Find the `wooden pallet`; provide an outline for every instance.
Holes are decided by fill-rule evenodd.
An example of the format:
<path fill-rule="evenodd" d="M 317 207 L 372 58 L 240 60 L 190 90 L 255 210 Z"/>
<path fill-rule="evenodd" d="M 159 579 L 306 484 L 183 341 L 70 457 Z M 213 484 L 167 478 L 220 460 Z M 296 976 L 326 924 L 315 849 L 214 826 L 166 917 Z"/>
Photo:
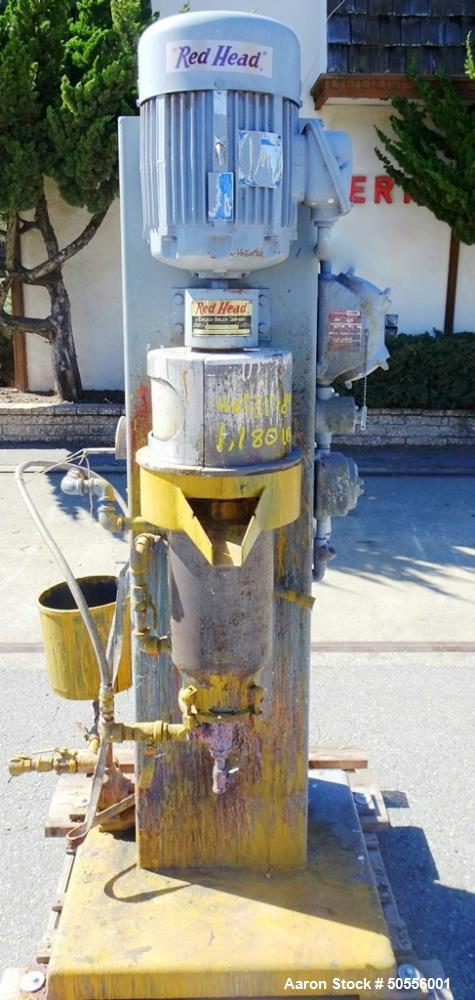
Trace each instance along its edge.
<path fill-rule="evenodd" d="M 50 915 L 45 932 L 37 948 L 36 955 L 37 964 L 45 965 L 49 962 L 53 945 L 55 935 L 58 929 L 65 898 L 76 854 L 72 852 L 66 854 L 63 865 L 57 889 L 56 895 L 52 903 Z"/>
<path fill-rule="evenodd" d="M 89 800 L 92 778 L 86 775 L 63 775 L 59 777 L 51 801 L 45 823 L 45 837 L 64 837 L 74 823 L 84 821 Z M 339 748 L 320 746 L 309 750 L 309 767 L 321 769 L 337 769 L 352 773 L 367 768 L 368 761 L 367 754 L 358 747 L 343 747 Z M 121 747 L 114 753 L 122 772 L 132 775 L 134 768 L 134 752 Z M 379 794 L 379 806 L 368 807 L 365 823 L 370 821 L 370 815 L 377 816 L 380 809 L 382 814 L 384 805 Z M 376 786 L 370 793 L 376 795 Z"/>
<path fill-rule="evenodd" d="M 407 963 L 416 967 L 427 977 L 445 979 L 441 964 L 434 960 L 421 962 L 415 955 L 407 928 L 399 913 L 379 847 L 378 833 L 391 827 L 390 822 L 382 794 L 374 779 L 367 770 L 368 760 L 367 754 L 359 748 L 318 746 L 309 750 L 309 769 L 338 769 L 347 772 L 371 865 L 398 966 Z M 37 949 L 37 965 L 18 969 L 6 969 L 0 984 L 0 1000 L 24 1000 L 28 997 L 38 1000 L 47 1000 L 46 987 L 29 994 L 21 990 L 21 980 L 26 971 L 36 969 L 46 972 L 54 941 L 60 921 L 62 908 L 74 861 L 74 853 L 66 855 L 56 895 L 54 899 L 46 931 Z M 90 777 L 79 775 L 66 775 L 59 778 L 54 792 L 45 826 L 45 836 L 64 836 L 71 828 L 72 823 L 84 819 L 92 782 Z M 431 993 L 395 992 L 390 1000 L 414 1000 L 418 997 L 425 1000 L 454 1000 L 450 990 L 439 990 Z M 121 747 L 117 755 L 122 771 L 133 773 L 133 754 Z M 326 1000 L 339 1000 L 336 996 Z"/>
<path fill-rule="evenodd" d="M 64 837 L 74 824 L 84 820 L 89 800 L 92 783 L 92 776 L 77 774 L 60 776 L 55 787 L 46 818 L 44 830 L 46 837 Z M 121 769 L 125 774 L 134 775 L 134 749 L 122 747 L 114 748 L 114 755 Z"/>

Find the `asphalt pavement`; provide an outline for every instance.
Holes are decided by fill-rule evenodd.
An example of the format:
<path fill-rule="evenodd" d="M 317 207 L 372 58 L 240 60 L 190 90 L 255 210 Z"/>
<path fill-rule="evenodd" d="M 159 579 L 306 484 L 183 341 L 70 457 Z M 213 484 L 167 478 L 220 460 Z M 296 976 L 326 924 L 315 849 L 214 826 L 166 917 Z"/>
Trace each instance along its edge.
<path fill-rule="evenodd" d="M 368 749 L 371 770 L 384 792 L 393 827 L 381 837 L 382 850 L 398 904 L 420 958 L 438 958 L 451 979 L 455 1000 L 475 1000 L 475 900 L 473 834 L 474 687 L 473 654 L 475 647 L 473 568 L 475 551 L 475 486 L 469 461 L 446 472 L 441 464 L 428 471 L 398 469 L 379 454 L 377 467 L 365 455 L 360 465 L 367 477 L 365 494 L 356 511 L 333 525 L 337 554 L 323 583 L 315 586 L 310 712 L 311 744 L 360 745 Z M 42 937 L 63 858 L 64 842 L 43 839 L 42 827 L 54 785 L 54 776 L 34 775 L 9 781 L 5 762 L 15 753 L 80 742 L 76 721 L 89 722 L 89 705 L 58 700 L 47 686 L 35 600 L 38 592 L 58 579 L 58 573 L 17 495 L 11 468 L 28 453 L 0 453 L 0 503 L 3 556 L 0 565 L 2 624 L 0 641 L 1 724 L 0 729 L 0 784 L 2 791 L 0 866 L 0 968 L 33 960 L 36 942 Z M 125 543 L 106 534 L 91 518 L 85 501 L 62 496 L 59 476 L 28 477 L 31 491 L 78 575 L 116 571 L 127 555 Z M 129 719 L 133 716 L 132 696 L 128 693 L 119 699 L 118 712 Z M 125 487 L 123 470 L 113 477 L 117 487 Z"/>

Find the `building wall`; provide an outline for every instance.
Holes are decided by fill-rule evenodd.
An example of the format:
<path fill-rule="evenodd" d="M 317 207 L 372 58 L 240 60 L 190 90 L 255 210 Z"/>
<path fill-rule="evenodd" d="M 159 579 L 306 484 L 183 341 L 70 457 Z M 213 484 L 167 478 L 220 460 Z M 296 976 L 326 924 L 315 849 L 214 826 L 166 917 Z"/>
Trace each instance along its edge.
<path fill-rule="evenodd" d="M 384 168 L 373 150 L 378 143 L 375 126 L 388 133 L 391 108 L 380 104 L 365 105 L 354 103 L 327 105 L 320 112 L 328 128 L 347 130 L 353 139 L 353 197 L 363 203 L 355 203 L 351 213 L 335 226 L 333 266 L 338 271 L 353 267 L 356 272 L 382 288 L 388 286 L 393 290 L 391 312 L 399 314 L 399 331 L 413 334 L 443 328 L 445 307 L 450 230 L 446 224 L 437 220 L 428 209 L 404 201 L 403 191 L 395 187 L 387 193 L 392 203 L 386 201 L 382 189 L 389 180 L 384 178 Z M 455 331 L 475 330 L 475 286 L 473 280 L 475 265 L 475 247 L 461 246 L 455 321 Z"/>
<path fill-rule="evenodd" d="M 119 209 L 117 201 L 110 209 L 104 222 L 90 244 L 65 266 L 64 275 L 71 302 L 75 341 L 84 389 L 123 389 L 124 381 L 123 364 Z M 252 5 L 246 0 L 192 0 L 192 11 L 229 8 L 271 17 L 289 25 L 299 37 L 302 53 L 303 111 L 307 116 L 314 114 L 310 89 L 318 75 L 326 70 L 326 0 L 300 0 L 292 5 L 286 0 L 260 0 Z M 73 209 L 62 201 L 54 185 L 49 183 L 47 189 L 50 212 L 62 246 L 73 239 L 88 221 L 87 213 Z M 27 338 L 27 354 L 29 389 L 43 391 L 54 387 L 49 345 L 34 335 Z M 30 315 L 47 315 L 48 299 L 43 290 L 25 287 L 25 308 Z M 32 265 L 44 258 L 41 242 L 33 232 L 24 237 L 22 251 L 25 265 Z M 182 0 L 164 0 L 153 4 L 163 17 L 177 14 Z"/>
<path fill-rule="evenodd" d="M 71 304 L 74 335 L 84 389 L 118 389 L 124 386 L 122 334 L 119 205 L 116 201 L 111 207 L 103 223 L 89 245 L 65 265 L 63 273 Z M 88 222 L 88 212 L 73 209 L 62 200 L 54 184 L 48 181 L 46 188 L 49 208 L 61 246 L 65 245 L 77 236 Z M 38 337 L 30 335 L 27 339 L 28 384 L 31 390 L 43 391 L 52 388 L 54 383 L 49 345 Z M 47 315 L 49 311 L 49 298 L 44 290 L 25 286 L 25 310 L 29 315 Z M 33 231 L 22 242 L 23 261 L 27 267 L 43 259 L 44 251 L 41 240 Z"/>

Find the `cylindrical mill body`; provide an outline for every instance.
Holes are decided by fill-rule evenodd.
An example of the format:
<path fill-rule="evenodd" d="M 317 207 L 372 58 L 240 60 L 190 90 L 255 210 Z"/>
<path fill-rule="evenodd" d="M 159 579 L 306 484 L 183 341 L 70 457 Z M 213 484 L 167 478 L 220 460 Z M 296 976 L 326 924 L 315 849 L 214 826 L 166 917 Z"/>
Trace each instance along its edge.
<path fill-rule="evenodd" d="M 235 469 L 276 461 L 288 455 L 291 449 L 291 418 L 292 362 L 290 353 L 267 349 L 216 353 L 182 348 L 152 350 L 148 356 L 148 372 L 151 377 L 152 415 L 152 431 L 148 441 L 150 462 L 163 466 L 207 469 Z"/>
<path fill-rule="evenodd" d="M 268 531 L 260 535 L 243 567 L 226 566 L 212 567 L 185 534 L 172 531 L 169 536 L 168 563 L 172 649 L 174 663 L 180 672 L 205 685 L 211 675 L 229 675 L 242 680 L 255 676 L 269 661 L 272 651 L 273 619 L 273 533 Z"/>

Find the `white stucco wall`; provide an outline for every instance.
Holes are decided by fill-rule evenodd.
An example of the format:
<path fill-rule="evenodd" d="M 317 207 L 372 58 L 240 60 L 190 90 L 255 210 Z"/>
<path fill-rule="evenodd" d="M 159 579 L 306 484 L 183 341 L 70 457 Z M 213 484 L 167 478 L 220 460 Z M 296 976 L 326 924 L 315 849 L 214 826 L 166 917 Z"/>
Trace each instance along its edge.
<path fill-rule="evenodd" d="M 390 110 L 385 104 L 363 105 L 354 103 L 326 105 L 320 113 L 328 127 L 348 131 L 352 137 L 354 159 L 353 176 L 366 176 L 366 183 L 359 185 L 364 189 L 365 204 L 354 204 L 351 213 L 335 226 L 333 265 L 338 272 L 354 266 L 356 272 L 382 288 L 389 286 L 392 291 L 392 305 L 390 311 L 399 315 L 399 331 L 409 333 L 419 333 L 433 328 L 443 329 L 445 308 L 450 230 L 446 224 L 438 221 L 429 210 L 411 203 L 404 205 L 403 192 L 395 187 L 391 193 L 393 204 L 387 204 L 382 197 L 379 205 L 374 202 L 375 177 L 384 175 L 384 168 L 373 150 L 378 141 L 374 125 L 388 132 Z M 461 246 L 454 330 L 475 330 L 475 247 Z"/>
<path fill-rule="evenodd" d="M 102 225 L 88 246 L 65 265 L 63 273 L 71 304 L 74 335 L 80 370 L 84 388 L 111 389 L 122 388 L 124 383 L 123 369 L 119 207 L 118 202 L 111 206 Z M 81 232 L 89 218 L 88 213 L 73 209 L 62 201 L 54 184 L 48 182 L 46 190 L 50 212 L 61 246 L 65 245 Z M 45 390 L 54 386 L 49 346 L 37 337 L 29 336 L 27 340 L 27 353 L 29 388 L 33 390 Z M 25 286 L 25 309 L 31 315 L 47 315 L 49 308 L 48 297 L 43 290 Z M 23 241 L 22 253 L 25 265 L 31 265 L 44 258 L 44 250 L 36 234 L 30 234 Z"/>
<path fill-rule="evenodd" d="M 459 331 L 475 331 L 475 246 L 460 245 L 459 274 L 454 323 L 454 330 Z"/>

